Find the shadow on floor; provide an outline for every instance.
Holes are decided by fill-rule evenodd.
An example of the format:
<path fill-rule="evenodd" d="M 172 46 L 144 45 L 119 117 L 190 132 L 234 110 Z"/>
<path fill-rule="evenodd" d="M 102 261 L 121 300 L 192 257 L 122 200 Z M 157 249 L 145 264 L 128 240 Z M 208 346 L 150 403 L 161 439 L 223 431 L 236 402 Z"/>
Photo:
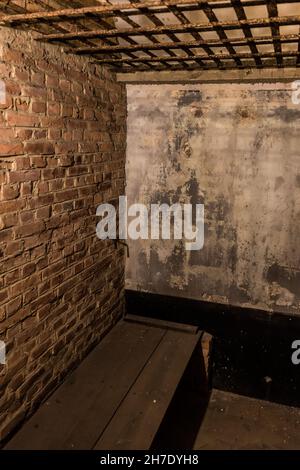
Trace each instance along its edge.
<path fill-rule="evenodd" d="M 283 330 L 276 328 L 254 329 L 239 327 L 241 328 L 214 337 L 213 346 L 213 359 L 212 363 L 213 387 L 225 391 L 295 407 L 300 407 L 300 367 L 293 364 L 291 358 L 292 352 L 291 345 L 294 340 L 300 338 L 300 332 L 287 327 Z"/>
<path fill-rule="evenodd" d="M 272 347 L 266 349 L 265 342 L 266 338 L 251 336 L 248 331 L 245 338 L 243 333 L 232 337 L 215 338 L 212 354 L 212 390 L 207 379 L 201 348 L 196 349 L 186 369 L 178 388 L 151 447 L 152 451 L 193 449 L 198 450 L 300 450 L 300 439 L 298 432 L 300 421 L 300 408 L 283 404 L 299 403 L 299 398 L 290 393 L 288 381 L 280 392 L 278 384 L 282 383 L 283 363 L 278 364 L 277 375 L 275 365 L 269 364 L 272 356 Z M 269 370 L 273 370 L 274 383 L 271 377 L 266 376 Z M 270 401 L 275 397 L 280 403 Z M 290 376 L 290 371 L 286 370 L 286 376 Z"/>
<path fill-rule="evenodd" d="M 209 386 L 201 347 L 195 349 L 174 396 L 152 444 L 151 451 L 157 451 L 171 449 L 181 450 L 192 449 L 197 435 L 206 411 L 209 400 Z"/>
<path fill-rule="evenodd" d="M 251 398 L 218 390 L 213 390 L 205 417 L 194 444 L 193 448 L 196 450 L 300 450 L 300 444 L 299 427 L 300 421 L 300 412 L 299 408 L 290 407 L 266 401 Z"/>

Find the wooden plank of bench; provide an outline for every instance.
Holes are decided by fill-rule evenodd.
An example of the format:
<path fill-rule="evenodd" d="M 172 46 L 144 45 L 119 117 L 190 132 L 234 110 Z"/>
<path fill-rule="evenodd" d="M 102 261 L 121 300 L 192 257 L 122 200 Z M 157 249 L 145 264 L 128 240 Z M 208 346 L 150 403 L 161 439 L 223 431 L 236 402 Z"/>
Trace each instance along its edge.
<path fill-rule="evenodd" d="M 109 424 L 101 437 L 95 446 L 95 450 L 145 450 L 149 449 L 174 394 L 185 369 L 193 352 L 199 343 L 202 333 L 193 335 L 177 331 L 169 330 L 153 354 L 149 362 L 145 367 Z"/>
<path fill-rule="evenodd" d="M 156 348 L 166 333 L 165 330 L 127 323 L 122 321 L 114 328 L 48 400 L 40 408 L 7 445 L 5 449 L 31 449 L 35 450 L 70 449 L 91 449 L 105 428 L 107 424 Z"/>
<path fill-rule="evenodd" d="M 191 325 L 178 323 L 164 320 L 148 317 L 141 316 L 132 314 L 127 314 L 124 318 L 125 321 L 143 324 L 143 325 L 154 326 L 158 327 L 177 331 L 181 331 L 186 333 L 195 334 L 198 332 L 199 328 L 198 326 Z"/>

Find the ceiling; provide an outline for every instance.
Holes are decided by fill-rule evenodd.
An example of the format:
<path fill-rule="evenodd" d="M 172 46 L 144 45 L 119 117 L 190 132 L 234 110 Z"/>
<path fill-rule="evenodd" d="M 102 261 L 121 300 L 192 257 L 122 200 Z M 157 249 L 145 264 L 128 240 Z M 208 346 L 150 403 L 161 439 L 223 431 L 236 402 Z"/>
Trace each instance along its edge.
<path fill-rule="evenodd" d="M 300 63 L 300 1 L 270 0 L 215 0 L 205 1 L 179 0 L 107 1 L 85 0 L 76 1 L 56 0 L 0 0 L 0 24 L 9 27 L 32 30 L 37 41 L 63 45 L 67 51 L 75 54 L 88 56 L 93 62 L 98 62 L 113 68 L 120 72 L 180 70 L 218 69 L 269 68 L 298 67 Z"/>

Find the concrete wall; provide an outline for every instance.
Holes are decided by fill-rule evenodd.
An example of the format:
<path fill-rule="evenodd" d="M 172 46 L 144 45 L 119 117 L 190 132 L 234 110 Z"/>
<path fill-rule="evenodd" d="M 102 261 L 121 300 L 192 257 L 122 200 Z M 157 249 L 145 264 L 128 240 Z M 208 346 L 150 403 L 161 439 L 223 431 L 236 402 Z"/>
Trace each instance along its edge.
<path fill-rule="evenodd" d="M 113 242 L 101 241 L 96 237 L 96 208 L 101 202 L 115 200 L 124 190 L 126 129 L 126 90 L 109 71 L 90 64 L 88 60 L 65 54 L 57 46 L 46 46 L 33 40 L 29 33 L 0 29 L 0 78 L 6 86 L 6 98 L 0 102 L 0 340 L 7 344 L 7 364 L 0 366 L 0 440 L 8 435 L 59 383 L 68 371 L 83 358 L 120 316 L 123 310 L 124 276 L 125 267 L 123 249 L 116 249 Z"/>
<path fill-rule="evenodd" d="M 189 202 L 205 204 L 205 245 L 201 251 L 187 252 L 182 241 L 129 241 L 130 255 L 127 265 L 127 288 L 151 292 L 287 312 L 300 313 L 300 226 L 299 222 L 300 208 L 300 106 L 292 105 L 291 84 L 274 83 L 260 84 L 216 84 L 164 85 L 128 85 L 128 113 L 127 186 L 128 202 L 161 203 Z"/>

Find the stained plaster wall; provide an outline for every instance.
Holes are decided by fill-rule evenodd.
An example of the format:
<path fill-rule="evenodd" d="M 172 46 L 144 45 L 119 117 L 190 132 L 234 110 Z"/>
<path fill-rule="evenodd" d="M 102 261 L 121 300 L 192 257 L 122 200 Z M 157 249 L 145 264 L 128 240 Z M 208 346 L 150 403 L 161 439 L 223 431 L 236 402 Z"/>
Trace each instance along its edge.
<path fill-rule="evenodd" d="M 129 241 L 130 257 L 127 263 L 127 288 L 150 292 L 286 312 L 300 313 L 300 250 L 299 246 L 300 226 L 299 222 L 300 208 L 300 107 L 292 103 L 290 83 L 151 85 L 128 85 L 127 195 L 129 203 L 205 203 L 205 244 L 201 251 L 186 252 L 183 241 L 157 241 L 145 240 Z"/>

